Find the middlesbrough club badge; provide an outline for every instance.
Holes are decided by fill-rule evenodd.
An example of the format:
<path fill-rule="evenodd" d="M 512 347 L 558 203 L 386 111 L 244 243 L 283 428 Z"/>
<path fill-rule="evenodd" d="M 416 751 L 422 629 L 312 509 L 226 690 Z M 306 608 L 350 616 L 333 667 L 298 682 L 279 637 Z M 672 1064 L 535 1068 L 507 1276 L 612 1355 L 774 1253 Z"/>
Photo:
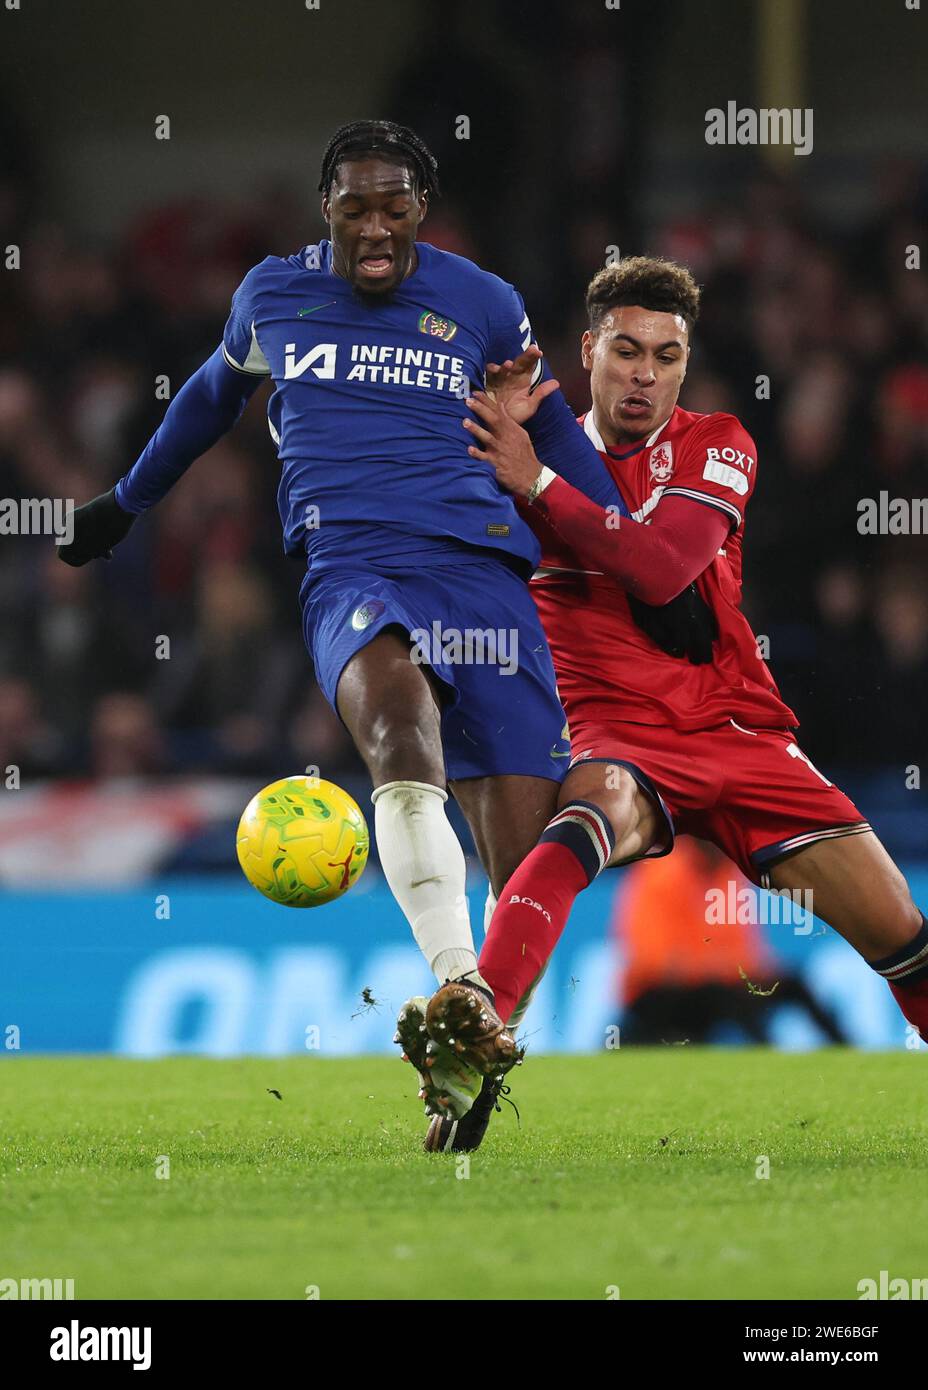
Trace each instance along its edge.
<path fill-rule="evenodd" d="M 654 481 L 658 483 L 665 483 L 670 480 L 673 470 L 673 456 L 672 445 L 671 441 L 665 441 L 656 446 L 651 452 L 649 458 L 649 463 L 651 475 Z"/>

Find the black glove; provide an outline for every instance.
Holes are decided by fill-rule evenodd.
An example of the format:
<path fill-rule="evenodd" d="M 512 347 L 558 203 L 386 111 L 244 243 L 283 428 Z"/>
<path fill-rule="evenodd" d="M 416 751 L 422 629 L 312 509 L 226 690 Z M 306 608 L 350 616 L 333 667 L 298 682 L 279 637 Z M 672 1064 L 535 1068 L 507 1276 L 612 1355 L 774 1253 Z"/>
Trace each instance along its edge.
<path fill-rule="evenodd" d="M 75 510 L 73 514 L 73 539 L 69 544 L 59 546 L 59 556 L 66 563 L 74 567 L 82 566 L 94 558 L 110 559 L 112 547 L 125 537 L 136 517 L 124 511 L 117 505 L 114 488 Z"/>
<path fill-rule="evenodd" d="M 712 661 L 712 644 L 718 636 L 718 624 L 714 613 L 692 583 L 675 598 L 664 606 L 651 606 L 628 594 L 627 598 L 633 620 L 665 653 L 678 658 L 684 657 L 694 664 L 706 664 Z"/>

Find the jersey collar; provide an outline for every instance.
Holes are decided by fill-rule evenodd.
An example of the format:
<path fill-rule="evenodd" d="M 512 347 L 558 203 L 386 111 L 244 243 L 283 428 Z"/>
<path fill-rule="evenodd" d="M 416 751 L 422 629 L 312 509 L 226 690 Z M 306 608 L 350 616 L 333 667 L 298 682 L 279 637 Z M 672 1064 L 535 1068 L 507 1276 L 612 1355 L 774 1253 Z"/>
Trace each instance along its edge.
<path fill-rule="evenodd" d="M 632 457 L 643 449 L 654 445 L 672 417 L 668 417 L 648 438 L 628 450 L 621 453 L 605 445 L 601 435 L 595 424 L 592 407 L 586 414 L 583 420 L 583 430 L 599 452 L 608 454 L 612 458 L 621 461 Z"/>

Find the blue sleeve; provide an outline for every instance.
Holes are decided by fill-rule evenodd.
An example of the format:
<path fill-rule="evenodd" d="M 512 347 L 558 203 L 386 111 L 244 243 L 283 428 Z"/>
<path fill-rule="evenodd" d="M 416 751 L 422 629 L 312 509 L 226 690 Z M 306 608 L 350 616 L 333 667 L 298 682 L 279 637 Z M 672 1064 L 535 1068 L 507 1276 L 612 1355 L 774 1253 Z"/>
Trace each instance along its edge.
<path fill-rule="evenodd" d="M 616 507 L 621 515 L 629 515 L 625 502 L 595 447 L 579 426 L 562 393 L 558 390 L 542 402 L 535 416 L 525 425 L 539 460 L 601 507 Z M 494 308 L 489 338 L 488 361 L 497 362 L 516 357 L 535 341 L 522 298 L 514 288 L 507 285 Z M 544 359 L 539 363 L 534 385 L 551 378 L 552 374 Z"/>
<path fill-rule="evenodd" d="M 257 297 L 262 268 L 267 262 L 263 262 L 248 272 L 233 296 L 230 315 L 223 331 L 222 351 L 228 364 L 238 371 L 261 377 L 269 376 L 271 369 L 258 341 L 255 329 L 255 302 Z"/>
<path fill-rule="evenodd" d="M 215 444 L 235 423 L 263 377 L 231 368 L 225 360 L 222 348 L 217 351 L 190 377 L 171 402 L 160 426 L 131 470 L 117 484 L 115 496 L 118 506 L 132 514 L 141 513 L 159 501 L 193 462 Z"/>
<path fill-rule="evenodd" d="M 628 516 L 630 512 L 596 448 L 579 424 L 559 389 L 542 402 L 535 415 L 525 426 L 530 436 L 538 459 L 599 506 L 617 508 L 619 515 Z"/>

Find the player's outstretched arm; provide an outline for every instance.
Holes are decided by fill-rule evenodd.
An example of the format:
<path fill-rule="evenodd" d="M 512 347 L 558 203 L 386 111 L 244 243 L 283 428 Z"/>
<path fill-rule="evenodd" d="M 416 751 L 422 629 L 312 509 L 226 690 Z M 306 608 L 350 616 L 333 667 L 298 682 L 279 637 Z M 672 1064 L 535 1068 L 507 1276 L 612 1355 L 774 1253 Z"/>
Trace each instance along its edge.
<path fill-rule="evenodd" d="M 488 360 L 485 364 L 487 388 L 496 389 L 508 379 L 512 390 L 508 392 L 510 414 L 528 430 L 540 460 L 585 495 L 603 507 L 612 506 L 621 515 L 628 515 L 628 510 L 616 484 L 591 441 L 577 427 L 575 418 L 559 389 L 551 387 L 552 375 L 537 344 L 532 341 L 530 322 L 521 298 L 513 287 L 497 282 L 499 298 L 495 301 L 488 339 Z"/>
<path fill-rule="evenodd" d="M 59 558 L 73 567 L 80 567 L 94 559 L 111 559 L 112 547 L 124 538 L 136 518 L 121 509 L 115 499 L 115 487 L 75 510 L 72 519 L 72 540 L 59 546 Z"/>
<path fill-rule="evenodd" d="M 682 497 L 663 498 L 648 524 L 602 510 L 560 478 L 556 478 L 537 499 L 536 506 L 575 553 L 592 567 L 616 579 L 628 594 L 651 606 L 664 606 L 676 598 L 709 566 L 728 536 L 731 525 L 725 515 Z"/>
<path fill-rule="evenodd" d="M 229 365 L 220 347 L 186 382 L 170 405 L 160 426 L 131 470 L 116 486 L 116 500 L 124 511 L 137 515 L 159 501 L 192 463 L 234 426 L 257 387 L 264 378 L 239 371 Z"/>
<path fill-rule="evenodd" d="M 475 443 L 468 452 L 494 466 L 499 482 L 512 493 L 534 503 L 573 551 L 592 567 L 615 578 L 628 593 L 650 605 L 665 605 L 675 598 L 710 564 L 731 527 L 725 515 L 682 497 L 668 497 L 660 503 L 660 513 L 646 527 L 612 505 L 600 506 L 562 477 L 546 472 L 526 431 L 511 419 L 504 407 L 489 400 L 484 393 L 478 393 L 467 402 L 482 424 L 464 421 Z M 573 421 L 574 433 L 582 434 Z"/>
<path fill-rule="evenodd" d="M 593 443 L 577 425 L 576 419 L 559 389 L 543 400 L 532 418 L 526 421 L 525 427 L 542 466 L 548 467 L 575 489 L 601 508 L 611 508 L 618 516 L 628 516 L 629 512 L 614 480 L 609 473 Z"/>
<path fill-rule="evenodd" d="M 158 502 L 196 459 L 214 445 L 236 422 L 262 378 L 243 373 L 229 366 L 220 347 L 187 381 L 170 404 L 162 422 L 136 463 L 114 488 L 74 511 L 72 541 L 59 549 L 60 559 L 75 567 L 97 558 L 109 558 L 112 547 L 125 537 L 136 516 Z"/>

